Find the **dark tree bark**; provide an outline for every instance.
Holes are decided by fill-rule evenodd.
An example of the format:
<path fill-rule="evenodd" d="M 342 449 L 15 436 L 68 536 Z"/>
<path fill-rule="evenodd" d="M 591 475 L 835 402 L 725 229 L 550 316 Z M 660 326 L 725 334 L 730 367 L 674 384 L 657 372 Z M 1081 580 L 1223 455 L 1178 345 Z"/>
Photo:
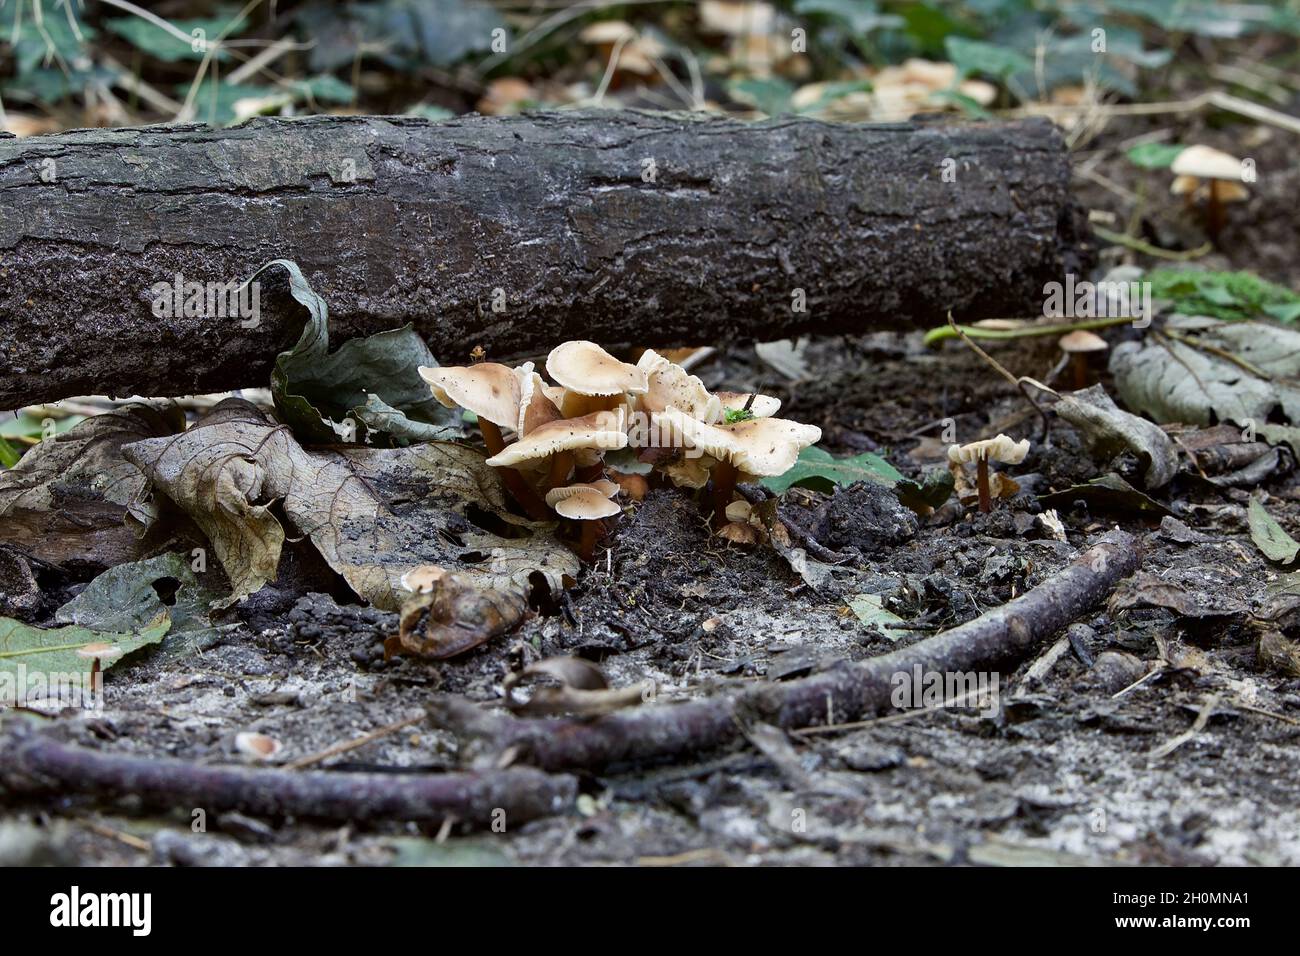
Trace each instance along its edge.
<path fill-rule="evenodd" d="M 174 395 L 266 384 L 275 353 L 293 343 L 305 320 L 278 275 L 264 283 L 260 326 L 242 329 L 240 318 L 156 317 L 151 307 L 159 281 L 240 282 L 273 257 L 294 259 L 330 307 L 337 340 L 414 323 L 441 361 L 460 364 L 477 343 L 499 358 L 546 350 L 568 337 L 647 345 L 695 344 L 934 325 L 951 309 L 962 319 L 1040 312 L 1043 284 L 1086 267 L 1091 257 L 1085 223 L 1069 194 L 1069 161 L 1060 136 L 1045 120 L 1010 123 L 843 125 L 791 118 L 758 123 L 636 112 L 554 112 L 513 118 L 467 117 L 438 124 L 410 118 L 319 117 L 297 120 L 260 120 L 226 131 L 197 126 L 78 131 L 0 144 L 0 408 L 86 393 Z M 801 288 L 808 311 L 791 310 Z"/>

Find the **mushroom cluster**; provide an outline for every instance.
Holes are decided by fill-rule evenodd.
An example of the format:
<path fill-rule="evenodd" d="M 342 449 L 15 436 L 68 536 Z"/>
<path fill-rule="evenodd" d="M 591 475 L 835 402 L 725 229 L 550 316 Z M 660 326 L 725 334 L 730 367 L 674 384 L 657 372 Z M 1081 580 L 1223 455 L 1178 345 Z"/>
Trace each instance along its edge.
<path fill-rule="evenodd" d="M 646 350 L 636 364 L 624 363 L 591 341 L 570 341 L 555 348 L 544 363 L 549 385 L 529 362 L 514 368 L 489 361 L 462 367 L 419 368 L 420 373 L 442 405 L 462 408 L 477 416 L 491 466 L 500 470 L 505 486 L 524 511 L 535 520 L 564 519 L 578 524 L 578 555 L 590 562 L 596 542 L 606 531 L 605 521 L 621 512 L 615 500 L 620 493 L 644 493 L 645 482 L 606 471 L 605 453 L 631 447 L 657 478 L 688 490 L 709 488 L 713 528 L 723 530 L 738 481 L 782 474 L 794 464 L 801 450 L 821 439 L 820 428 L 772 417 L 780 407 L 780 400 L 755 393 L 709 392 L 700 379 L 655 351 Z"/>

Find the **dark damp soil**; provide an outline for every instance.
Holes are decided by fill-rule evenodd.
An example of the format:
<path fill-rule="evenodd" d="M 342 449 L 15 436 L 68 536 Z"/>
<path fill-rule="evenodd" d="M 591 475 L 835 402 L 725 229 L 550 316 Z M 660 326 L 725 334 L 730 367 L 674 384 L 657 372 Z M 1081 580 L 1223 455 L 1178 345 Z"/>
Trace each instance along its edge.
<path fill-rule="evenodd" d="M 283 742 L 277 762 L 288 762 L 418 713 L 435 692 L 499 702 L 508 671 L 558 653 L 598 662 L 612 687 L 654 680 L 660 700 L 686 699 L 759 680 L 791 680 L 843 660 L 878 654 L 972 618 L 1036 586 L 1100 534 L 1117 525 L 1143 537 L 1143 574 L 1121 587 L 1111 608 L 1099 608 L 1000 681 L 1001 707 L 994 717 L 958 708 L 893 716 L 856 730 L 791 736 L 797 762 L 773 761 L 755 749 L 702 755 L 686 763 L 584 777 L 576 812 L 492 833 L 436 832 L 407 824 L 353 827 L 213 814 L 196 833 L 190 806 L 162 814 L 74 799 L 10 807 L 0 820 L 0 861 L 140 865 L 496 863 L 709 864 L 1300 864 L 1300 679 L 1257 648 L 1273 585 L 1285 572 L 1262 557 L 1246 530 L 1246 497 L 1261 494 L 1286 529 L 1300 534 L 1300 481 L 1284 467 L 1256 489 L 1220 488 L 1186 472 L 1154 496 L 1173 514 L 1162 521 L 1113 511 L 1070 492 L 1055 500 L 1062 531 L 1053 532 L 1037 499 L 1112 471 L 1137 481 L 1135 460 L 1093 460 L 1068 424 L 1055 422 L 1048 445 L 1038 440 L 1039 418 L 1014 389 L 958 342 L 927 351 L 916 336 L 879 335 L 808 343 L 806 376 L 790 382 L 745 349 L 726 350 L 696 370 L 711 387 L 766 390 L 784 399 L 783 415 L 820 425 L 833 453 L 879 452 L 910 478 L 942 465 L 947 444 L 1003 433 L 1035 440 L 1030 455 L 1014 472 L 1022 492 L 985 517 L 949 504 L 919 522 L 869 486 L 842 488 L 832 498 L 794 489 L 782 501 L 784 514 L 847 562 L 806 581 L 771 547 L 740 548 L 709 536 L 702 507 L 684 492 L 659 489 L 631 509 L 574 589 L 545 603 L 518 631 L 447 662 L 383 658 L 396 616 L 345 604 L 308 574 L 252 609 L 243 624 L 196 658 L 147 662 L 111 675 L 110 707 L 96 716 L 58 718 L 67 737 L 89 746 L 207 761 L 234 761 L 234 734 L 257 730 Z M 1255 157 L 1260 175 L 1251 202 L 1232 208 L 1220 248 L 1194 266 L 1245 269 L 1300 287 L 1300 226 L 1291 201 L 1300 183 L 1287 134 L 1261 127 L 1244 146 L 1210 116 L 1115 121 L 1079 147 L 1075 186 L 1083 203 L 1165 249 L 1194 249 L 1204 238 L 1186 210 L 1122 157 L 1127 143 L 1144 134 L 1215 145 Z M 449 734 L 419 723 L 321 764 L 336 770 L 454 768 L 457 746 Z M 988 351 L 1012 372 L 1045 380 L 1058 358 L 1051 338 L 992 345 Z M 856 595 L 872 595 L 906 627 L 862 624 L 847 605 Z M 1207 709 L 1204 729 L 1172 747 Z M 1111 252 L 1106 264 L 1154 259 Z"/>

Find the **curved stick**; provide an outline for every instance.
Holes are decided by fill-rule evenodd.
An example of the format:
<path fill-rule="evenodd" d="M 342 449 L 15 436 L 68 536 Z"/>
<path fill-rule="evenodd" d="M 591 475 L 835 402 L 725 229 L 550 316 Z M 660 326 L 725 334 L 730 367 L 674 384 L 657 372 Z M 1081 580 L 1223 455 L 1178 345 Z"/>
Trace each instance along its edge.
<path fill-rule="evenodd" d="M 682 703 L 650 706 L 589 721 L 577 719 L 523 719 L 484 710 L 461 697 L 440 696 L 428 709 L 434 722 L 497 752 L 516 746 L 524 760 L 547 770 L 594 769 L 614 764 L 670 759 L 739 742 L 745 726 L 761 722 L 792 729 L 856 720 L 891 710 L 896 676 L 915 671 L 948 673 L 995 669 L 1020 660 L 1039 644 L 1100 603 L 1119 581 L 1136 571 L 1142 558 L 1133 535 L 1114 530 L 1037 588 L 965 624 L 896 651 L 861 662 L 845 663 L 819 674 L 786 683 L 766 683 L 732 693 Z"/>

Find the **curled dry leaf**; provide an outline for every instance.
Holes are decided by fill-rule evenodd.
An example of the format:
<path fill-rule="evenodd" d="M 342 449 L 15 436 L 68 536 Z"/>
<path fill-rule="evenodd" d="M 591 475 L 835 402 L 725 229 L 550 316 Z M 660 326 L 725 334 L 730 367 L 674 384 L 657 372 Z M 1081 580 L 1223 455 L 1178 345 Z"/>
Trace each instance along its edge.
<path fill-rule="evenodd" d="M 1150 421 L 1119 409 L 1099 384 L 1089 388 L 1064 395 L 1053 407 L 1057 415 L 1077 428 L 1082 435 L 1091 453 L 1109 461 L 1125 450 L 1132 450 L 1143 463 L 1143 477 L 1146 487 L 1152 489 L 1164 487 L 1178 471 L 1178 457 L 1175 444 L 1163 430 Z"/>
<path fill-rule="evenodd" d="M 398 634 L 385 640 L 385 657 L 406 653 L 433 659 L 449 658 L 469 650 L 518 626 L 529 613 L 525 593 L 519 589 L 482 589 L 467 576 L 426 567 L 419 570 L 419 592 L 402 607 Z"/>
<path fill-rule="evenodd" d="M 575 657 L 555 657 L 540 661 L 507 676 L 503 685 L 507 706 L 517 713 L 532 715 L 568 714 L 582 716 L 596 716 L 639 704 L 654 697 L 655 687 L 652 681 L 617 689 L 610 689 L 602 672 L 591 662 Z M 520 685 L 547 678 L 560 682 L 560 687 L 536 686 L 527 700 L 519 700 L 513 691 Z"/>
<path fill-rule="evenodd" d="M 123 452 L 206 532 L 234 590 L 225 604 L 234 603 L 274 579 L 286 532 L 272 506 L 277 506 L 295 533 L 307 536 L 328 563 L 362 597 L 383 610 L 398 610 L 410 593 L 401 583 L 402 576 L 419 565 L 438 564 L 481 587 L 525 593 L 535 572 L 554 588 L 578 572 L 575 558 L 544 531 L 519 522 L 506 509 L 500 481 L 476 450 L 456 444 L 435 442 L 397 449 L 350 448 L 340 451 L 306 451 L 286 428 L 272 425 L 256 408 L 239 399 L 226 399 L 184 435 L 136 443 Z M 520 537 L 507 537 L 480 530 L 465 517 L 470 506 L 519 530 Z"/>

